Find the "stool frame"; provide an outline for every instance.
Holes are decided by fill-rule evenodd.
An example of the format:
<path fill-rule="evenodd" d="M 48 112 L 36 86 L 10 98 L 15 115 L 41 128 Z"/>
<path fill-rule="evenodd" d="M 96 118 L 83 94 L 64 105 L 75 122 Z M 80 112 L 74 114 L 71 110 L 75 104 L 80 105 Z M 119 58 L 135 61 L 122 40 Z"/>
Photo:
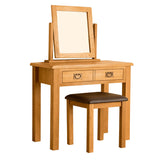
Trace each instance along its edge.
<path fill-rule="evenodd" d="M 116 102 L 106 103 L 90 104 L 78 102 L 70 100 L 67 100 L 67 144 L 72 145 L 73 143 L 73 106 L 77 106 L 82 107 L 87 109 L 87 143 L 86 150 L 88 153 L 93 152 L 93 140 L 94 136 L 93 131 L 94 123 L 93 121 L 94 109 L 98 108 L 98 140 L 103 140 L 104 127 L 102 126 L 101 125 L 101 115 L 100 109 L 105 108 L 103 109 L 110 107 L 115 107 L 119 106 L 120 107 L 119 116 L 119 147 L 121 148 L 125 148 L 126 143 L 125 134 L 125 124 L 126 106 L 125 108 L 126 101 Z"/>

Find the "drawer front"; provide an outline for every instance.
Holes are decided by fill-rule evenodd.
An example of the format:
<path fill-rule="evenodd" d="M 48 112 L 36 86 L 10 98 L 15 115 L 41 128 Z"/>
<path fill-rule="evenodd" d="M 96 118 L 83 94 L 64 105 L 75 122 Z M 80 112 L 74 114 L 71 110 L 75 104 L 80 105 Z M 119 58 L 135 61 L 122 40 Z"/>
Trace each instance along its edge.
<path fill-rule="evenodd" d="M 93 75 L 92 71 L 64 71 L 62 74 L 62 81 L 63 83 L 68 82 L 74 82 L 87 81 L 91 81 L 93 76 L 91 75 Z"/>
<path fill-rule="evenodd" d="M 122 80 L 124 76 L 123 69 L 114 69 L 116 70 L 112 69 L 114 70 L 96 70 L 96 80 Z"/>

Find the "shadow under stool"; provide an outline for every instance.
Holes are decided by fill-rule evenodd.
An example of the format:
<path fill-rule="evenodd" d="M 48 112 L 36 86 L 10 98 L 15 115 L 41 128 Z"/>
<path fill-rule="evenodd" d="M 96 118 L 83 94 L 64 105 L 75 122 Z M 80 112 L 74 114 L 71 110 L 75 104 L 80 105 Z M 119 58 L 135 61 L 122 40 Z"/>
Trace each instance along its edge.
<path fill-rule="evenodd" d="M 126 97 L 119 95 L 110 93 L 100 92 L 92 92 L 88 93 L 72 94 L 66 96 L 65 98 L 67 99 L 67 144 L 71 145 L 72 143 L 73 145 L 73 105 L 76 106 L 82 107 L 87 109 L 87 152 L 93 152 L 93 109 L 100 109 L 108 107 L 115 107 L 119 106 L 120 108 L 119 130 L 119 146 L 120 148 L 124 148 L 125 146 L 125 103 L 128 99 Z M 98 140 L 101 140 L 101 135 L 99 134 L 103 134 L 103 127 L 98 122 Z M 99 120 L 101 115 L 99 113 L 98 116 L 98 120 Z"/>

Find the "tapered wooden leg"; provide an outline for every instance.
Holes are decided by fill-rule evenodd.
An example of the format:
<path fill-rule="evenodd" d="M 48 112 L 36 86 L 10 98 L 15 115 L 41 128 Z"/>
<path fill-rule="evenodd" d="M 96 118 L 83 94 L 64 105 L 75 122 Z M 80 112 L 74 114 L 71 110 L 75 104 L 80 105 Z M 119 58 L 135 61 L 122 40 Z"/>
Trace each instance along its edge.
<path fill-rule="evenodd" d="M 125 131 L 126 122 L 125 124 L 126 114 L 126 102 L 122 102 L 122 104 L 120 108 L 120 114 L 119 118 L 120 116 L 119 123 L 119 147 L 121 148 L 125 148 L 125 140 L 126 142 L 125 135 L 126 132 Z"/>
<path fill-rule="evenodd" d="M 58 150 L 59 148 L 59 78 L 58 80 L 59 75 L 57 71 L 55 69 L 53 75 L 54 81 L 53 79 L 54 84 L 51 84 L 51 106 L 50 111 L 51 109 L 50 116 L 50 149 L 53 150 Z"/>
<path fill-rule="evenodd" d="M 98 123 L 102 125 L 100 126 L 103 126 L 104 129 L 103 130 L 104 133 L 108 133 L 108 116 L 109 116 L 108 112 L 108 108 L 104 108 L 106 109 L 100 109 L 98 110 L 103 110 L 99 112 L 103 112 L 103 116 L 101 113 L 101 120 L 102 118 L 101 122 Z M 106 84 L 101 84 L 101 92 L 109 92 L 109 83 L 104 83 Z"/>
<path fill-rule="evenodd" d="M 94 105 L 92 104 L 90 104 L 87 109 L 87 151 L 88 153 L 93 152 L 93 113 Z"/>
<path fill-rule="evenodd" d="M 130 75 L 131 77 L 130 72 L 130 67 L 126 67 L 125 72 L 126 78 L 126 82 L 122 84 L 122 95 L 128 98 L 128 101 L 126 103 L 126 132 L 125 137 L 126 135 L 126 140 L 129 140 L 130 138 Z"/>
<path fill-rule="evenodd" d="M 67 144 L 71 145 L 72 143 L 73 145 L 73 105 L 70 104 L 70 100 L 67 100 Z"/>
<path fill-rule="evenodd" d="M 37 67 L 33 67 L 32 74 L 32 140 L 36 142 L 36 141 L 40 141 L 41 139 L 41 84 L 39 82 L 39 68 Z"/>

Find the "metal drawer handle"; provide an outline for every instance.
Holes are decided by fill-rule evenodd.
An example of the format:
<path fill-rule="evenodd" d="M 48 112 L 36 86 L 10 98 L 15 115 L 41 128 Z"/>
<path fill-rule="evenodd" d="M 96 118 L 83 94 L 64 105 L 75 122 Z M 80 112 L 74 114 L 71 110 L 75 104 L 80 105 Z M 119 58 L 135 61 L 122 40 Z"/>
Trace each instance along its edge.
<path fill-rule="evenodd" d="M 74 74 L 73 75 L 73 79 L 80 79 L 82 76 L 82 74 L 78 73 Z"/>
<path fill-rule="evenodd" d="M 107 78 L 113 77 L 113 72 L 105 72 L 105 77 L 109 77 Z"/>

